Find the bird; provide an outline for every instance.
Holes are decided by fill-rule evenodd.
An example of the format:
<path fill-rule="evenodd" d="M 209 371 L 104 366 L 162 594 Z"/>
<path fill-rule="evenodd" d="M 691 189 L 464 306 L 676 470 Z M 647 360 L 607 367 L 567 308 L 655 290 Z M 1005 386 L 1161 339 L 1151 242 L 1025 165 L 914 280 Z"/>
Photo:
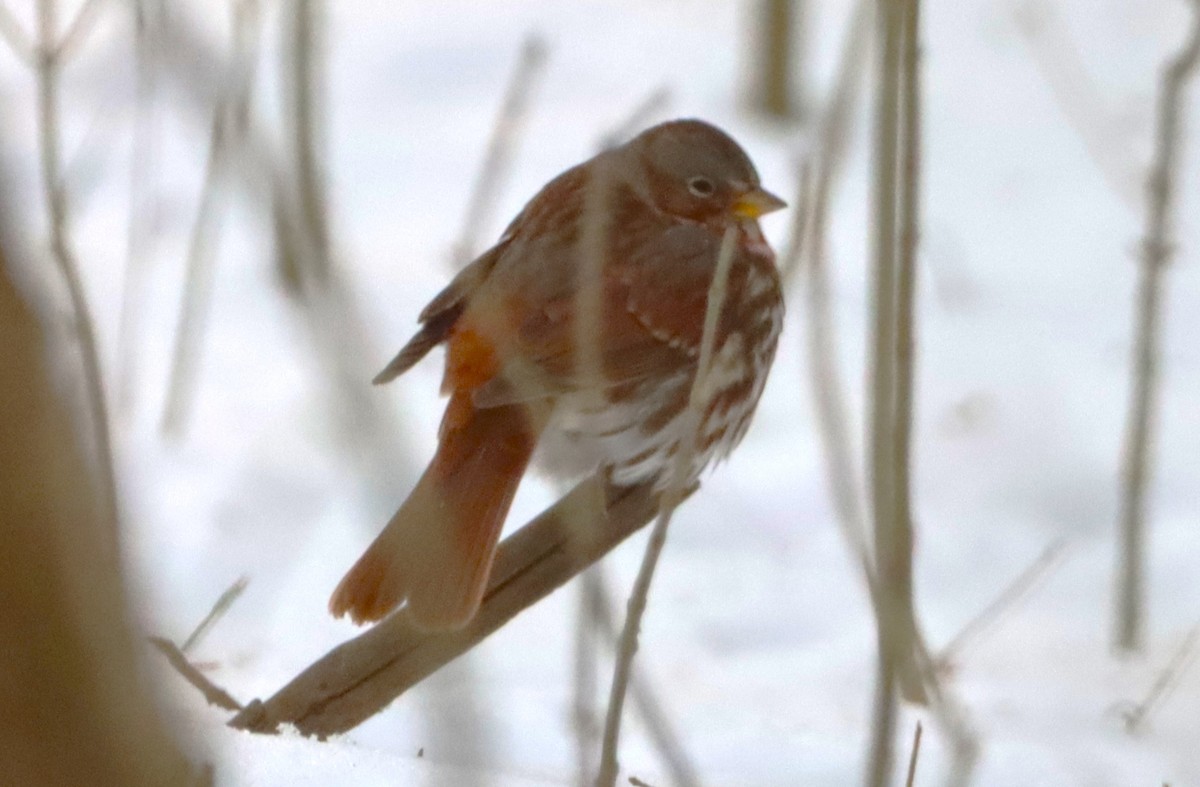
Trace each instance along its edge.
<path fill-rule="evenodd" d="M 686 422 L 697 430 L 686 482 L 693 483 L 710 463 L 725 458 L 744 437 L 772 366 L 785 308 L 779 273 L 757 219 L 786 205 L 763 187 L 750 157 L 728 134 L 703 120 L 683 119 L 658 124 L 556 176 L 525 205 L 492 247 L 462 269 L 421 312 L 417 331 L 372 382 L 380 385 L 396 379 L 441 344 L 446 349 L 441 391 L 448 398 L 435 454 L 406 500 L 337 586 L 328 604 L 331 614 L 362 624 L 382 619 L 401 606 L 418 629 L 444 631 L 466 627 L 480 606 L 503 525 L 519 484 L 533 461 L 567 476 L 602 470 L 611 486 L 651 483 L 659 493 L 667 486 Z M 708 297 L 724 235 L 732 227 L 735 244 L 703 388 L 699 424 L 684 418 L 698 366 Z"/>

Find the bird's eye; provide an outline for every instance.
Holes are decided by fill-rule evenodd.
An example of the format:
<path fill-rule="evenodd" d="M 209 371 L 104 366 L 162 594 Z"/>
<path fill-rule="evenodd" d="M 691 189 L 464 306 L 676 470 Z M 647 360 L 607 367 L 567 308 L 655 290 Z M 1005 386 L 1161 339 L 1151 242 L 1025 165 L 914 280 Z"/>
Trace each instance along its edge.
<path fill-rule="evenodd" d="M 694 195 L 702 198 L 711 197 L 715 191 L 715 187 L 712 181 L 703 177 L 693 177 L 688 182 L 689 191 Z"/>

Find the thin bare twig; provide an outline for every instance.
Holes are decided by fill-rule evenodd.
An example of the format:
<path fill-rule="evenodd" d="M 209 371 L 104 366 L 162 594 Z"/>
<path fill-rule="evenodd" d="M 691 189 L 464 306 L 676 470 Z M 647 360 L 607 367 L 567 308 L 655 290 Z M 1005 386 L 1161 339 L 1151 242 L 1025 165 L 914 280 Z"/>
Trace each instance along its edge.
<path fill-rule="evenodd" d="M 626 618 L 619 644 L 606 717 L 599 774 L 597 778 L 597 787 L 615 787 L 619 769 L 617 754 L 624 703 L 627 694 L 634 656 L 638 646 L 638 636 L 656 566 L 663 549 L 673 512 L 682 500 L 695 457 L 706 401 L 705 384 L 710 368 L 716 340 L 717 326 L 724 304 L 728 278 L 736 248 L 737 228 L 732 226 L 725 230 L 708 294 L 700 351 L 685 413 L 681 421 L 680 441 L 668 485 L 662 492 L 659 512 L 628 601 Z"/>
<path fill-rule="evenodd" d="M 1065 539 L 1057 539 L 1045 548 L 1036 559 L 1008 584 L 997 597 L 966 623 L 941 650 L 937 658 L 938 666 L 949 665 L 972 641 L 994 626 L 1042 581 L 1053 567 L 1059 563 L 1067 543 Z"/>
<path fill-rule="evenodd" d="M 918 720 L 915 727 L 905 783 L 905 787 L 914 787 L 923 729 L 921 722 Z"/>
<path fill-rule="evenodd" d="M 548 50 L 546 42 L 538 34 L 529 34 L 524 41 L 514 70 L 494 124 L 485 155 L 472 190 L 460 236 L 453 248 L 453 259 L 456 268 L 460 268 L 478 256 L 479 235 L 489 227 L 501 187 L 507 177 L 515 149 L 528 112 L 528 107 L 534 84 L 545 64 Z"/>
<path fill-rule="evenodd" d="M 1145 697 L 1138 703 L 1122 713 L 1122 718 L 1127 732 L 1131 734 L 1138 732 L 1152 714 L 1170 694 L 1195 659 L 1197 642 L 1200 641 L 1200 625 L 1193 626 L 1151 686 Z"/>
<path fill-rule="evenodd" d="M 630 680 L 630 694 L 635 711 L 642 719 L 649 739 L 662 757 L 672 784 L 681 787 L 692 787 L 699 784 L 698 774 L 663 708 L 663 704 L 654 693 L 652 685 L 644 677 L 644 673 L 635 669 Z M 599 566 L 585 573 L 582 584 L 586 602 L 600 636 L 610 644 L 617 643 L 616 616 L 605 590 Z M 588 582 L 590 575 L 594 575 L 595 581 Z"/>
<path fill-rule="evenodd" d="M 234 712 L 242 712 L 243 706 L 223 689 L 217 686 L 191 664 L 184 653 L 172 641 L 159 637 L 150 637 L 149 641 L 167 658 L 169 664 L 189 683 L 201 692 L 209 704 Z"/>
<path fill-rule="evenodd" d="M 218 620 L 222 617 L 237 600 L 245 590 L 249 581 L 248 577 L 241 576 L 232 585 L 221 594 L 209 612 L 196 627 L 184 642 L 180 649 L 186 653 L 196 647 L 201 640 Z"/>
<path fill-rule="evenodd" d="M 1151 454 L 1158 403 L 1159 360 L 1161 340 L 1163 274 L 1173 254 L 1173 229 L 1174 191 L 1179 157 L 1182 95 L 1200 60 L 1200 2 L 1193 2 L 1193 26 L 1184 47 L 1164 68 L 1158 104 L 1155 154 L 1147 184 L 1148 207 L 1136 304 L 1136 336 L 1133 354 L 1133 386 L 1123 447 L 1114 645 L 1118 651 L 1129 653 L 1142 651 L 1144 638 L 1144 577 L 1146 525 L 1146 491 L 1151 475 Z"/>

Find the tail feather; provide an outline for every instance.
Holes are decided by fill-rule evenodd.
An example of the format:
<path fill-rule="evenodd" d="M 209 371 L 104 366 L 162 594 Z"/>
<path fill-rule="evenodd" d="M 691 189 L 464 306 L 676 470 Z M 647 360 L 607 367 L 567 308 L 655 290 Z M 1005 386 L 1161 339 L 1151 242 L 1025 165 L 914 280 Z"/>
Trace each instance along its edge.
<path fill-rule="evenodd" d="M 447 338 L 454 323 L 461 313 L 461 308 L 436 315 L 429 319 L 387 365 L 387 366 L 372 379 L 372 384 L 381 385 L 392 381 L 408 370 L 418 362 L 436 346 Z"/>
<path fill-rule="evenodd" d="M 538 438 L 522 406 L 511 406 L 477 410 L 471 405 L 469 393 L 459 392 L 451 398 L 436 455 L 411 494 L 369 548 L 341 581 L 330 600 L 330 612 L 339 617 L 346 613 L 357 623 L 379 620 L 405 600 L 412 619 L 426 629 L 454 629 L 467 624 L 474 615 L 482 598 L 503 523 Z"/>

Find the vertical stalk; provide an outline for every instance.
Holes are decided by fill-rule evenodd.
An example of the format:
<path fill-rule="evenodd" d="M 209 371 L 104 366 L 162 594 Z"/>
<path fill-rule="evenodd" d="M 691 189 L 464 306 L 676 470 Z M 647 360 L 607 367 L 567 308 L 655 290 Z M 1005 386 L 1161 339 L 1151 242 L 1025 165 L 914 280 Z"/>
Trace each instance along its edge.
<path fill-rule="evenodd" d="M 1144 579 L 1146 524 L 1146 491 L 1151 474 L 1151 455 L 1158 404 L 1159 358 L 1161 340 L 1163 275 L 1172 254 L 1172 214 L 1180 135 L 1182 93 L 1200 58 L 1200 4 L 1192 3 L 1195 13 L 1189 39 L 1164 70 L 1158 104 L 1155 154 L 1147 184 L 1148 206 L 1136 305 L 1136 335 L 1133 360 L 1133 384 L 1123 452 L 1116 593 L 1115 649 L 1127 653 L 1140 652 L 1144 645 Z"/>
<path fill-rule="evenodd" d="M 910 492 L 910 471 L 913 365 L 913 315 L 918 188 L 917 0 L 879 0 L 877 7 L 879 52 L 876 101 L 873 265 L 870 418 L 870 485 L 876 564 L 879 586 L 878 621 L 879 657 L 866 784 L 876 787 L 890 784 L 894 758 L 893 749 L 897 712 L 897 672 L 912 657 L 915 633 L 912 566 L 913 550 Z"/>
<path fill-rule="evenodd" d="M 40 0 L 37 16 L 37 109 L 39 129 L 39 162 L 48 217 L 51 253 L 64 281 L 74 317 L 74 326 L 79 340 L 86 393 L 93 435 L 96 464 L 100 485 L 99 494 L 105 515 L 117 522 L 117 492 L 111 436 L 102 370 L 91 312 L 70 241 L 67 201 L 61 173 L 61 137 L 58 107 L 58 80 L 61 61 L 56 37 L 58 28 L 56 0 Z"/>

